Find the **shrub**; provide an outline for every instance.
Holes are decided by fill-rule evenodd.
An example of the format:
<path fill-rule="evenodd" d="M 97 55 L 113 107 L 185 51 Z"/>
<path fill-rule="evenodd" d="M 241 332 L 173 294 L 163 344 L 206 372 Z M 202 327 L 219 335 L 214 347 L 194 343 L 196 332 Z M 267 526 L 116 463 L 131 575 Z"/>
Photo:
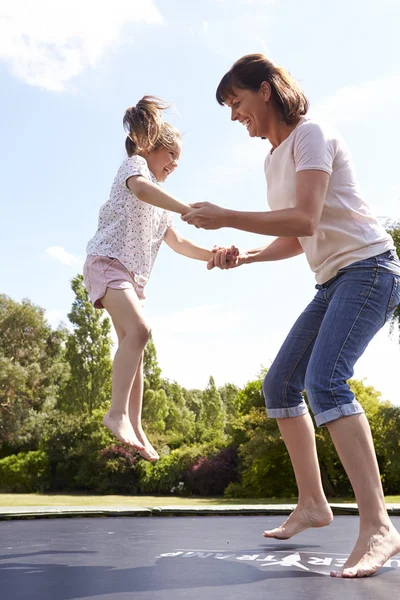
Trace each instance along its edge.
<path fill-rule="evenodd" d="M 173 451 L 155 463 L 151 463 L 143 461 L 139 461 L 137 465 L 137 470 L 140 482 L 140 492 L 150 494 L 168 494 L 178 492 L 185 496 L 188 493 L 185 475 L 193 464 L 200 459 L 206 457 L 213 452 L 215 453 L 215 447 L 206 445 L 194 445 L 196 446 L 183 447 Z"/>
<path fill-rule="evenodd" d="M 41 451 L 32 451 L 25 453 L 20 453 L 16 455 L 12 455 L 0 460 L 0 488 L 3 492 L 18 493 L 23 493 L 40 492 L 48 487 L 50 474 L 48 458 L 45 452 Z"/>
<path fill-rule="evenodd" d="M 217 454 L 197 458 L 189 467 L 183 477 L 183 481 L 186 483 L 188 491 L 194 495 L 207 496 L 218 496 L 223 494 L 227 485 L 238 481 L 237 449 L 233 447 L 221 449 Z"/>

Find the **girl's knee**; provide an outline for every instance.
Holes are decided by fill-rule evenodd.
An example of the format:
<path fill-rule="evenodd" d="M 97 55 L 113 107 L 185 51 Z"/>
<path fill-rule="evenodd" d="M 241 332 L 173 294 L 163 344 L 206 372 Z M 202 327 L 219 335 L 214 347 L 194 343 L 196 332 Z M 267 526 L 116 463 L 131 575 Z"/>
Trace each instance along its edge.
<path fill-rule="evenodd" d="M 132 328 L 125 332 L 123 339 L 127 339 L 131 345 L 138 346 L 144 349 L 151 336 L 151 329 L 148 323 L 141 321 L 137 326 Z"/>

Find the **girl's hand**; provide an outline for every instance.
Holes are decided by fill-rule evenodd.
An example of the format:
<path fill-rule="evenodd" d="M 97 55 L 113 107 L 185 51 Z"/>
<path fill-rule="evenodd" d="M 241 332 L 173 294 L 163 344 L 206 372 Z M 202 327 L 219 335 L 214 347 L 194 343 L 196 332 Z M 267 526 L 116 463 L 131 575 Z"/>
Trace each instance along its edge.
<path fill-rule="evenodd" d="M 216 267 L 223 269 L 228 269 L 233 268 L 239 266 L 244 263 L 247 256 L 247 253 L 240 253 L 239 249 L 234 246 L 230 248 L 215 246 L 213 249 L 213 257 L 208 261 L 207 265 L 207 269 L 210 270 Z"/>
<path fill-rule="evenodd" d="M 202 202 L 189 205 L 194 209 L 181 216 L 182 220 L 197 227 L 209 230 L 214 229 L 218 229 L 225 226 L 226 209 L 217 206 L 208 202 Z"/>

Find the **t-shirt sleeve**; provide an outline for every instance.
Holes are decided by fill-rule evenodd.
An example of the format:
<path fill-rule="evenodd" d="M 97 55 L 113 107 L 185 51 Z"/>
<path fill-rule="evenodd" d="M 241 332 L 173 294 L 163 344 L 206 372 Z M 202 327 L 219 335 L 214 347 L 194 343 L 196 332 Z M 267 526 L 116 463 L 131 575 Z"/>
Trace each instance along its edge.
<path fill-rule="evenodd" d="M 170 211 L 167 211 L 167 227 L 174 227 L 174 213 Z"/>
<path fill-rule="evenodd" d="M 333 169 L 333 163 L 336 152 L 336 147 L 335 140 L 325 135 L 323 130 L 318 124 L 312 123 L 307 123 L 299 127 L 294 143 L 293 152 L 296 172 L 304 170 L 320 170 L 326 172 L 331 176 Z"/>
<path fill-rule="evenodd" d="M 133 176 L 138 176 L 140 175 L 151 181 L 152 180 L 148 166 L 146 160 L 142 157 L 138 155 L 133 155 L 125 160 L 121 167 L 121 179 L 126 183 L 129 178 Z"/>

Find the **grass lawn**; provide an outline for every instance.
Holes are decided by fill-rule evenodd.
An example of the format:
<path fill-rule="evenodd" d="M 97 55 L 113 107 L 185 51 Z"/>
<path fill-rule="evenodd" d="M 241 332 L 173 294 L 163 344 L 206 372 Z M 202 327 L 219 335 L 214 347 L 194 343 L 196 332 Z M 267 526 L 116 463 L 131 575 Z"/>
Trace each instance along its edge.
<path fill-rule="evenodd" d="M 206 498 L 186 498 L 174 496 L 161 497 L 151 496 L 86 495 L 71 494 L 65 495 L 27 494 L 0 494 L 0 507 L 58 506 L 141 506 L 145 507 L 181 505 L 190 506 L 234 505 L 239 504 L 243 505 L 260 504 L 295 504 L 297 499 L 283 498 L 276 498 L 256 499 L 248 498 L 244 499 Z M 400 496 L 391 496 L 386 498 L 386 503 L 400 503 Z M 331 503 L 344 503 L 348 502 L 353 503 L 354 499 L 336 499 L 331 499 Z"/>

